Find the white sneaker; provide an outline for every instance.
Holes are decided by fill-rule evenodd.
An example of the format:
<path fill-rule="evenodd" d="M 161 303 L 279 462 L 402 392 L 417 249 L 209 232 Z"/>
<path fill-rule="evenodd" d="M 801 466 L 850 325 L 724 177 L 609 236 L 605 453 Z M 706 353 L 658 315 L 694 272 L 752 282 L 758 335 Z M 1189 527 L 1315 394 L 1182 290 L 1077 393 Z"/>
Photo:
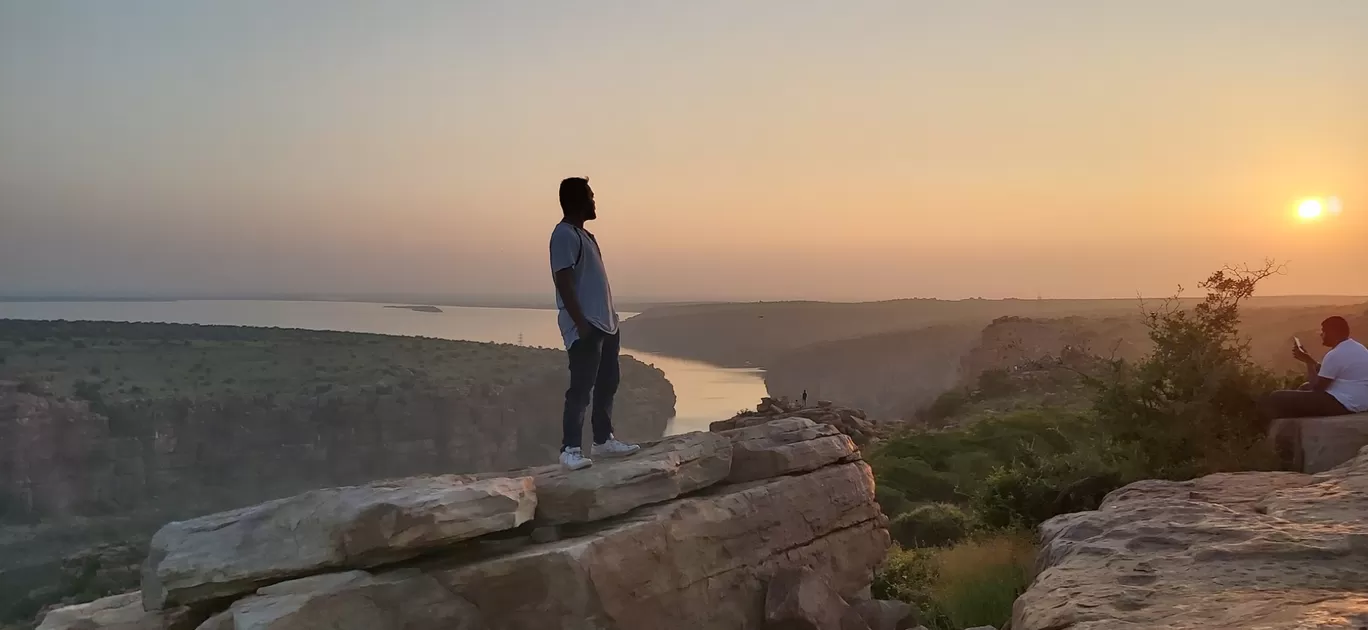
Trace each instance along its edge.
<path fill-rule="evenodd" d="M 591 447 L 593 456 L 614 457 L 619 457 L 629 455 L 638 451 L 640 447 L 634 444 L 628 444 L 618 440 L 614 437 L 610 437 L 604 444 L 595 444 Z"/>
<path fill-rule="evenodd" d="M 586 468 L 592 465 L 592 460 L 583 457 L 581 448 L 576 447 L 563 450 L 560 455 L 560 462 L 563 467 L 572 471 Z"/>

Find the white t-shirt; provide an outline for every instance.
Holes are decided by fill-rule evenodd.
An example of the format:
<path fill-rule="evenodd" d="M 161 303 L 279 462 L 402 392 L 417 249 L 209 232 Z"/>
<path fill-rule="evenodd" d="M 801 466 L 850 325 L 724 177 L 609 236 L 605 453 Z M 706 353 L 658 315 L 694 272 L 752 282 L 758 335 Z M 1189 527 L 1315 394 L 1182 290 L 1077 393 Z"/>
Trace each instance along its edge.
<path fill-rule="evenodd" d="M 573 267 L 576 293 L 583 315 L 590 324 L 610 335 L 617 333 L 619 320 L 613 301 L 612 293 L 598 244 L 591 233 L 562 221 L 554 228 L 550 241 L 550 260 L 552 272 Z M 578 338 L 577 330 L 557 290 L 558 322 L 565 346 L 568 350 Z"/>
<path fill-rule="evenodd" d="M 1350 411 L 1356 413 L 1368 411 L 1368 348 L 1353 339 L 1348 339 L 1329 351 L 1323 360 L 1319 377 L 1334 379 L 1326 391 Z"/>

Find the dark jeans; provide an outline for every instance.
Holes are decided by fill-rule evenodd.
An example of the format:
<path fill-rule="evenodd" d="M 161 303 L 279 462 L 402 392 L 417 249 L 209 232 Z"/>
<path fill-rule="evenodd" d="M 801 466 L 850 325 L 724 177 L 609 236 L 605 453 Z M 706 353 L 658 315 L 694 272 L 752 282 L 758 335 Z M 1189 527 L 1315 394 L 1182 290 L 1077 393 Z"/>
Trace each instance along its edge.
<path fill-rule="evenodd" d="M 619 362 L 620 338 L 618 334 L 609 335 L 596 329 L 586 338 L 577 339 L 569 349 L 570 386 L 566 392 L 563 419 L 563 449 L 581 447 L 584 413 L 592 398 L 593 405 L 591 421 L 594 442 L 600 444 L 608 440 L 613 432 L 611 417 L 613 402 L 620 381 Z"/>
<path fill-rule="evenodd" d="M 1313 391 L 1305 384 L 1302 389 L 1273 391 L 1264 401 L 1264 411 L 1267 419 L 1279 419 L 1346 415 L 1350 413 L 1341 403 L 1327 392 Z"/>

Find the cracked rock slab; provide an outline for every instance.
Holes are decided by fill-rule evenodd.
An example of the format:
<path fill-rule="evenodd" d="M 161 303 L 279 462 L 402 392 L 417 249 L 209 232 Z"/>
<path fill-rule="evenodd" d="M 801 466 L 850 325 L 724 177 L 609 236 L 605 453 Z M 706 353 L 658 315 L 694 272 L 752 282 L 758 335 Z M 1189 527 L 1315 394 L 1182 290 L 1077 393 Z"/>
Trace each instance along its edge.
<path fill-rule="evenodd" d="M 197 630 L 485 630 L 479 610 L 447 589 L 431 576 L 415 570 L 404 570 L 377 575 L 359 571 L 320 575 L 282 583 L 259 589 L 256 594 L 237 601 L 226 611 L 209 619 Z"/>
<path fill-rule="evenodd" d="M 859 454 L 853 441 L 829 424 L 818 424 L 806 418 L 793 417 L 768 422 L 763 424 L 719 432 L 732 441 L 732 466 L 727 482 L 740 483 L 808 471 L 838 462 L 857 459 Z"/>
<path fill-rule="evenodd" d="M 646 508 L 578 537 L 530 547 L 513 554 L 447 568 L 427 569 L 450 589 L 478 607 L 489 627 L 510 630 L 635 630 L 695 630 L 762 627 L 767 584 L 775 573 L 786 568 L 808 567 L 822 575 L 836 593 L 848 597 L 865 590 L 891 542 L 874 495 L 873 475 L 863 461 L 826 467 L 810 473 L 736 486 L 721 486 L 696 496 Z"/>
<path fill-rule="evenodd" d="M 545 525 L 593 522 L 624 514 L 638 507 L 664 502 L 709 487 L 726 479 L 731 469 L 732 445 L 727 438 L 713 433 L 695 432 L 667 438 L 644 446 L 635 454 L 621 458 L 595 458 L 592 467 L 576 471 L 568 471 L 559 466 L 549 466 L 520 472 L 535 477 L 538 500 L 536 520 Z"/>
<path fill-rule="evenodd" d="M 453 474 L 376 482 L 366 485 L 318 490 L 245 508 L 168 524 L 155 534 L 142 577 L 142 600 L 147 610 L 229 598 L 253 592 L 258 587 L 299 577 L 347 568 L 365 568 L 407 559 L 433 549 L 494 532 L 515 528 L 532 518 L 537 502 L 531 477 L 474 479 Z"/>
<path fill-rule="evenodd" d="M 198 615 L 188 607 L 178 607 L 163 611 L 145 611 L 141 596 L 137 591 L 103 598 L 91 602 L 58 608 L 46 613 L 37 630 L 192 630 L 207 613 Z"/>
<path fill-rule="evenodd" d="M 1355 629 L 1368 627 L 1368 465 L 1368 454 L 1361 452 L 1348 464 L 1318 475 L 1281 472 L 1256 472 L 1213 475 L 1185 482 L 1141 481 L 1108 495 L 1099 510 L 1059 516 L 1041 525 L 1040 573 L 1014 606 L 1013 630 L 1099 630 L 1105 628 L 1165 628 L 1177 630 L 1230 630 Z"/>

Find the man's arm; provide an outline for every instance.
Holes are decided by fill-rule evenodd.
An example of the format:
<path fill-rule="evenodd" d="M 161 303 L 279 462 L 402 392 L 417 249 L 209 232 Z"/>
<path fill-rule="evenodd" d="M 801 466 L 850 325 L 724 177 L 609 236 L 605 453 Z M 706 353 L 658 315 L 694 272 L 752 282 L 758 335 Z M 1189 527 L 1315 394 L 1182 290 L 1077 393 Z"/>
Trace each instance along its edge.
<path fill-rule="evenodd" d="M 1314 391 L 1322 392 L 1327 391 L 1329 387 L 1340 374 L 1342 370 L 1341 357 L 1332 350 L 1325 358 L 1323 364 L 1312 360 L 1308 362 L 1309 380 Z"/>
<path fill-rule="evenodd" d="M 1293 357 L 1304 363 L 1306 367 L 1306 383 L 1310 386 L 1313 391 L 1326 391 L 1330 383 L 1333 379 L 1321 377 L 1322 368 L 1322 364 L 1314 359 L 1309 353 L 1307 353 L 1299 347 L 1293 347 Z"/>
<path fill-rule="evenodd" d="M 573 268 L 567 267 L 556 271 L 553 275 L 555 286 L 567 311 L 575 325 L 580 338 L 587 338 L 589 331 L 589 324 L 584 316 L 575 291 L 575 281 Z"/>

